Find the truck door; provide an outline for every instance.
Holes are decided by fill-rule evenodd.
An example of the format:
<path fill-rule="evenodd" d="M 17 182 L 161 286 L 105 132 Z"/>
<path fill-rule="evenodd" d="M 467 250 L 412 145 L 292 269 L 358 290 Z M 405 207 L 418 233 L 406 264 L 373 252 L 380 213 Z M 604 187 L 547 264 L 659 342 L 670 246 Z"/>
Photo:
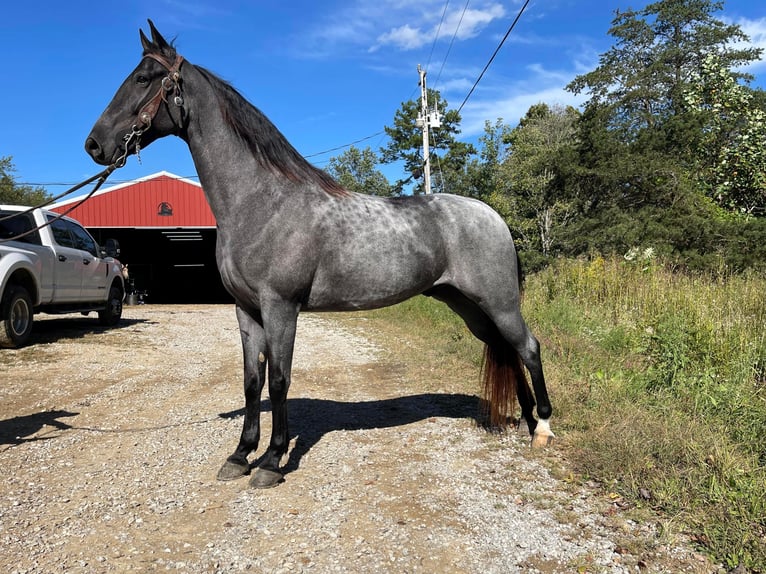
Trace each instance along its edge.
<path fill-rule="evenodd" d="M 75 240 L 75 245 L 81 252 L 83 266 L 82 271 L 81 295 L 82 301 L 104 301 L 107 296 L 106 291 L 107 287 L 108 265 L 100 256 L 96 242 L 83 227 L 72 221 L 66 221 Z"/>
<path fill-rule="evenodd" d="M 56 279 L 55 298 L 57 302 L 76 302 L 81 300 L 83 259 L 81 250 L 76 247 L 76 243 L 67 220 L 59 219 L 53 221 L 50 225 L 54 241 L 56 242 L 56 259 L 55 263 L 56 270 L 55 275 Z M 53 215 L 48 217 L 53 220 Z"/>

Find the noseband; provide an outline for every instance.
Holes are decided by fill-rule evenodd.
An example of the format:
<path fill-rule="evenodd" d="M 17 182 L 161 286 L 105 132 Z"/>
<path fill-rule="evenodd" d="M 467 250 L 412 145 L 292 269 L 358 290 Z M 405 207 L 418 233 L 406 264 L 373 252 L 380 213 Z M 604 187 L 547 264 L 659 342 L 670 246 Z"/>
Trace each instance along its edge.
<path fill-rule="evenodd" d="M 180 87 L 180 67 L 184 59 L 179 54 L 172 63 L 160 55 L 151 53 L 144 56 L 155 60 L 168 70 L 168 75 L 162 79 L 161 85 L 157 92 L 138 112 L 137 123 L 131 127 L 131 132 L 123 135 L 124 153 L 100 173 L 72 187 L 64 192 L 22 212 L 16 212 L 0 218 L 0 222 L 29 213 L 38 208 L 42 208 L 67 195 L 95 181 L 98 181 L 90 192 L 62 213 L 49 219 L 42 225 L 5 239 L 0 239 L 0 243 L 17 240 L 49 225 L 67 215 L 88 200 L 101 186 L 115 169 L 121 168 L 126 164 L 131 141 L 135 140 L 136 154 L 140 160 L 140 138 L 143 133 L 150 128 L 162 102 L 169 103 L 167 98 L 172 92 L 173 96 L 173 103 L 180 108 L 183 116 L 183 100 Z"/>

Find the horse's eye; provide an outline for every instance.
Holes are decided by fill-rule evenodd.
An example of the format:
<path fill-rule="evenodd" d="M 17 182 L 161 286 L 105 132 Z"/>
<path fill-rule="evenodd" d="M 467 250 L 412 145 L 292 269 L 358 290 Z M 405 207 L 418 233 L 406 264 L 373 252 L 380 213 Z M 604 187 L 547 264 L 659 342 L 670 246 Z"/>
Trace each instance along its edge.
<path fill-rule="evenodd" d="M 136 78 L 136 83 L 143 86 L 148 84 L 149 82 L 148 78 L 146 76 L 142 75 L 138 75 Z"/>

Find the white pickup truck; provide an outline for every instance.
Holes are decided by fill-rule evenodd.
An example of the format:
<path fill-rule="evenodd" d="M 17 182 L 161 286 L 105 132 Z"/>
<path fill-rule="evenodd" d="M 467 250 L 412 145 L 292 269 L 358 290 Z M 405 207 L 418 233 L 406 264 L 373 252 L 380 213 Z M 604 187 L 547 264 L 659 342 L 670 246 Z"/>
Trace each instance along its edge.
<path fill-rule="evenodd" d="M 34 314 L 38 312 L 52 313 L 97 312 L 100 323 L 104 325 L 114 325 L 120 320 L 125 290 L 121 263 L 116 259 L 120 250 L 115 241 L 107 241 L 106 249 L 100 247 L 89 233 L 77 221 L 50 211 L 20 206 L 0 205 L 0 347 L 20 347 L 28 342 L 32 329 Z"/>

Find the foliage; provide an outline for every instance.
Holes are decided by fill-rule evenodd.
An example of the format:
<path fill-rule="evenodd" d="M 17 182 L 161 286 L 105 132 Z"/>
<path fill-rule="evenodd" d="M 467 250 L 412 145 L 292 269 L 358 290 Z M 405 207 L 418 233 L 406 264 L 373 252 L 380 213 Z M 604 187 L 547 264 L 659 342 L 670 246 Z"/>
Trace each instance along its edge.
<path fill-rule="evenodd" d="M 460 114 L 455 110 L 448 110 L 448 102 L 442 98 L 438 91 L 428 89 L 428 102 L 441 112 L 441 127 L 433 129 L 430 151 L 433 156 L 431 160 L 432 186 L 434 191 L 457 192 L 462 185 L 465 168 L 470 156 L 476 152 L 472 144 L 458 141 L 456 136 L 460 133 Z M 384 128 L 390 139 L 386 147 L 381 149 L 381 159 L 383 163 L 404 162 L 404 170 L 417 179 L 421 176 L 425 161 L 422 155 L 422 128 L 415 124 L 420 110 L 420 102 L 413 100 L 402 103 L 400 109 L 396 111 L 393 126 Z M 423 193 L 423 184 L 418 183 L 412 193 L 417 194 Z M 396 187 L 400 188 L 412 178 L 407 178 L 396 183 Z"/>
<path fill-rule="evenodd" d="M 517 127 L 510 131 L 506 140 L 509 145 L 509 156 L 500 166 L 501 178 L 511 182 L 511 194 L 508 200 L 519 222 L 514 227 L 520 235 L 526 248 L 541 252 L 544 257 L 552 256 L 558 229 L 566 224 L 573 214 L 573 208 L 560 187 L 555 184 L 560 160 L 565 149 L 574 145 L 575 125 L 579 114 L 574 108 L 550 107 L 545 104 L 539 104 L 530 108 Z"/>
<path fill-rule="evenodd" d="M 679 520 L 708 551 L 731 566 L 739 564 L 758 569 L 766 567 L 766 504 L 761 494 L 766 486 L 766 440 L 762 432 L 766 417 L 766 338 L 762 326 L 766 321 L 765 279 L 755 276 L 689 275 L 667 272 L 651 251 L 638 249 L 621 259 L 596 258 L 590 261 L 559 261 L 554 267 L 528 279 L 525 303 L 530 321 L 547 344 L 548 365 L 553 364 L 567 382 L 551 391 L 559 406 L 559 418 L 583 472 L 632 498 L 637 505 L 647 504 L 664 514 L 668 525 Z"/>
<path fill-rule="evenodd" d="M 696 81 L 692 83 L 686 94 L 686 104 L 703 117 L 701 135 L 696 151 L 702 158 L 703 172 L 702 181 L 706 183 L 710 194 L 723 207 L 748 214 L 766 214 L 766 148 L 766 108 L 753 105 L 754 95 L 752 91 L 737 82 L 736 76 L 724 67 L 717 56 L 709 56 L 704 61 Z"/>
<path fill-rule="evenodd" d="M 616 11 L 609 34 L 616 38 L 616 44 L 601 56 L 599 66 L 591 72 L 578 76 L 569 84 L 568 89 L 576 93 L 587 91 L 591 97 L 587 106 L 607 106 L 610 110 L 608 127 L 617 131 L 624 142 L 635 141 L 642 130 L 661 129 L 668 118 L 683 112 L 683 91 L 695 77 L 705 57 L 710 54 L 718 54 L 722 65 L 727 68 L 733 68 L 759 59 L 761 50 L 753 48 L 738 48 L 735 43 L 748 39 L 737 25 L 727 24 L 715 18 L 712 13 L 722 10 L 723 2 L 707 0 L 661 0 L 650 4 L 641 10 Z"/>
<path fill-rule="evenodd" d="M 543 346 L 544 364 L 554 409 L 556 446 L 580 478 L 601 483 L 606 492 L 619 493 L 630 505 L 629 518 L 660 523 L 661 543 L 682 532 L 730 568 L 741 564 L 758 572 L 766 571 L 766 448 L 766 331 L 766 279 L 753 275 L 702 275 L 670 272 L 651 248 L 634 248 L 618 259 L 560 260 L 544 271 L 527 277 L 523 312 Z M 399 327 L 402 333 L 432 339 L 417 347 L 439 350 L 428 362 L 444 370 L 445 377 L 480 361 L 480 347 L 458 318 L 442 304 L 420 296 L 397 306 L 372 312 L 367 316 Z"/>
<path fill-rule="evenodd" d="M 510 195 L 510 182 L 500 172 L 500 166 L 507 157 L 507 138 L 511 129 L 502 119 L 498 118 L 494 125 L 485 120 L 484 134 L 479 137 L 479 157 L 474 156 L 467 163 L 461 189 L 458 193 L 479 199 L 494 206 L 497 210 L 504 214 L 503 202 L 500 198 Z"/>
<path fill-rule="evenodd" d="M 43 188 L 17 184 L 13 175 L 15 168 L 10 157 L 0 157 L 0 204 L 26 205 L 30 206 L 42 204 L 51 197 Z"/>
<path fill-rule="evenodd" d="M 486 123 L 478 155 L 472 147 L 457 142 L 460 118 L 455 111 L 445 111 L 441 129 L 434 131 L 433 189 L 479 198 L 494 207 L 510 226 L 526 270 L 539 270 L 561 256 L 622 255 L 635 246 L 651 248 L 676 267 L 687 271 L 766 269 L 766 150 L 766 93 L 746 86 L 751 77 L 741 72 L 743 66 L 761 57 L 762 49 L 743 47 L 747 38 L 739 26 L 716 17 L 724 3 L 712 0 L 657 0 L 638 10 L 616 11 L 609 33 L 615 40 L 593 71 L 575 77 L 567 89 L 590 95 L 581 112 L 542 103 L 532 105 L 516 127 L 499 120 Z M 416 122 L 421 105 L 409 100 L 396 113 L 393 127 L 385 128 L 392 141 L 381 152 L 383 162 L 404 161 L 406 171 L 418 175 L 422 168 L 422 133 Z M 429 91 L 429 98 L 442 112 L 449 109 L 437 91 Z M 413 177 L 395 184 L 398 190 Z"/>
<path fill-rule="evenodd" d="M 375 168 L 378 162 L 376 154 L 368 147 L 362 150 L 352 146 L 339 156 L 330 159 L 328 171 L 343 186 L 347 189 L 361 193 L 380 196 L 389 196 L 393 194 L 393 189 L 384 174 Z"/>

